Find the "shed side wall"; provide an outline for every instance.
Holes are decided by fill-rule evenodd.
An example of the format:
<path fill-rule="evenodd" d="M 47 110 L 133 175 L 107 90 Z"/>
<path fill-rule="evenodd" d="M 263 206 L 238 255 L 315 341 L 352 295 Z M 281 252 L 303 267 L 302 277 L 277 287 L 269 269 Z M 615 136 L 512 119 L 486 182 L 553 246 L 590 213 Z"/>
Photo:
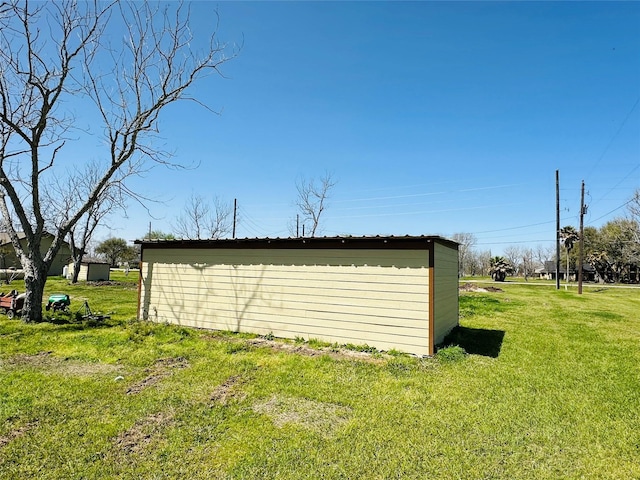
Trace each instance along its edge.
<path fill-rule="evenodd" d="M 89 280 L 88 276 L 89 272 L 89 266 L 85 264 L 81 264 L 80 267 L 78 276 L 78 280 L 81 281 L 85 281 Z"/>
<path fill-rule="evenodd" d="M 458 272 L 458 250 L 435 242 L 434 263 L 434 336 L 435 345 L 442 343 L 445 337 L 459 323 Z"/>
<path fill-rule="evenodd" d="M 366 344 L 384 350 L 393 348 L 407 352 L 424 355 L 428 353 L 429 321 L 428 255 L 426 250 L 359 250 L 225 249 L 154 249 L 145 251 L 142 265 L 141 318 L 203 328 L 269 334 L 286 338 L 320 339 L 328 342 Z"/>
<path fill-rule="evenodd" d="M 86 275 L 86 281 L 95 281 L 110 280 L 110 264 L 103 264 L 93 263 L 95 264 L 83 265 L 81 268 L 81 274 L 82 272 L 82 268 L 87 268 Z"/>

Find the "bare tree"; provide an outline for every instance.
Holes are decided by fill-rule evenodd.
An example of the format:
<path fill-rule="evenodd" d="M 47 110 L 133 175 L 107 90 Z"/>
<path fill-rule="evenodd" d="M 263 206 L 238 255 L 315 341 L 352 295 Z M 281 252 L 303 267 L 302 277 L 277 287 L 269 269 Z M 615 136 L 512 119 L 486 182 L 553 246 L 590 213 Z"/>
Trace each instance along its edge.
<path fill-rule="evenodd" d="M 322 213 L 323 213 L 327 206 L 326 202 L 329 197 L 329 192 L 337 183 L 330 173 L 325 173 L 321 178 L 308 180 L 303 178 L 296 182 L 296 186 L 298 193 L 296 203 L 301 214 L 304 225 L 309 225 L 310 227 L 308 236 L 314 237 L 318 230 Z"/>
<path fill-rule="evenodd" d="M 77 211 L 90 193 L 96 182 L 102 174 L 100 166 L 97 162 L 93 161 L 83 166 L 78 167 L 83 169 L 80 175 L 68 174 L 43 186 L 41 203 L 51 215 L 46 220 L 46 229 L 56 231 L 68 221 L 70 213 Z M 125 210 L 125 200 L 121 190 L 112 185 L 110 188 L 106 188 L 89 208 L 69 230 L 67 235 L 74 267 L 72 274 L 72 284 L 77 282 L 83 258 L 86 254 L 96 228 L 100 225 L 104 225 L 104 220 L 116 210 Z"/>
<path fill-rule="evenodd" d="M 527 279 L 535 273 L 534 251 L 530 248 L 524 248 L 521 253 L 522 253 L 521 262 L 521 267 L 524 279 L 527 281 L 529 280 Z"/>
<path fill-rule="evenodd" d="M 509 262 L 513 269 L 513 274 L 517 275 L 521 271 L 523 253 L 521 247 L 514 245 L 509 245 L 504 250 L 504 256 Z"/>
<path fill-rule="evenodd" d="M 545 245 L 538 244 L 535 249 L 535 259 L 541 266 L 546 267 L 546 263 L 554 260 L 555 256 L 555 246 L 549 245 L 545 246 Z"/>
<path fill-rule="evenodd" d="M 471 250 L 477 241 L 475 236 L 471 233 L 454 233 L 451 239 L 460 244 L 458 249 L 459 257 L 459 276 L 462 276 L 468 273 L 471 273 L 471 262 L 472 252 Z"/>
<path fill-rule="evenodd" d="M 0 19 L 0 215 L 24 270 L 26 295 L 22 319 L 36 321 L 42 319 L 42 296 L 48 270 L 64 239 L 109 189 L 117 189 L 120 195 L 145 200 L 127 187 L 127 179 L 142 174 L 154 164 L 170 165 L 170 154 L 154 142 L 159 130 L 158 116 L 168 106 L 180 100 L 196 100 L 187 95 L 189 87 L 209 72 L 216 72 L 229 57 L 225 56 L 226 47 L 218 43 L 214 31 L 206 50 L 200 55 L 194 53 L 188 11 L 179 5 L 160 3 L 157 9 L 146 2 L 77 2 L 72 0 L 31 4 L 24 0 L 3 1 Z M 78 110 L 93 111 L 102 123 L 104 151 L 100 172 L 80 203 L 65 215 L 50 211 L 45 201 L 47 187 L 65 174 L 64 163 L 72 160 L 77 167 L 85 161 L 66 154 L 68 144 L 83 138 L 93 138 L 92 133 L 78 128 L 73 115 Z M 53 235 L 52 246 L 41 252 L 42 239 L 48 233 Z M 112 36 L 110 26 L 125 32 L 124 36 Z M 63 218 L 50 233 L 45 230 L 56 222 L 52 220 Z M 18 233 L 22 231 L 27 241 L 22 245 Z M 81 175 L 82 169 L 78 168 L 68 175 Z M 116 38 L 123 38 L 122 44 L 114 44 Z"/>
<path fill-rule="evenodd" d="M 181 215 L 177 217 L 175 226 L 173 228 L 175 234 L 180 238 L 193 239 L 202 239 L 211 238 L 216 239 L 225 237 L 231 232 L 232 228 L 231 220 L 233 212 L 233 207 L 231 203 L 225 202 L 216 196 L 211 205 L 203 196 L 192 194 L 187 201 Z"/>
<path fill-rule="evenodd" d="M 486 251 L 474 252 L 474 256 L 476 257 L 477 271 L 476 273 L 480 275 L 488 275 L 491 267 L 491 261 L 492 255 L 490 250 L 484 250 Z"/>

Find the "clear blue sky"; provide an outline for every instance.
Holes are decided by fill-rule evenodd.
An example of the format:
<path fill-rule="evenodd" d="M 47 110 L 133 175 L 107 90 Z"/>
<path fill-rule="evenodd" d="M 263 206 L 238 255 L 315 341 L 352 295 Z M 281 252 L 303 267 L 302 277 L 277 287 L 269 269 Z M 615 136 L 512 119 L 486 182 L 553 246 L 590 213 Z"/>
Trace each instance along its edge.
<path fill-rule="evenodd" d="M 584 223 L 595 226 L 627 213 L 623 205 L 640 185 L 640 2 L 498 2 L 193 2 L 192 27 L 196 36 L 213 27 L 217 8 L 220 18 L 219 39 L 243 45 L 237 57 L 222 67 L 226 78 L 212 76 L 199 83 L 190 93 L 221 113 L 217 116 L 190 102 L 171 107 L 161 119 L 162 135 L 179 162 L 201 162 L 196 170 L 179 171 L 156 168 L 138 185 L 143 194 L 164 199 L 165 204 L 150 205 L 151 215 L 132 204 L 128 219 L 114 218 L 111 234 L 131 240 L 142 236 L 149 226 L 168 232 L 191 193 L 239 201 L 238 237 L 289 236 L 288 222 L 295 217 L 296 179 L 316 177 L 330 171 L 337 180 L 322 222 L 324 235 L 435 234 L 474 233 L 481 249 L 498 253 L 507 245 L 553 244 L 555 225 L 555 170 L 560 170 L 562 225 L 578 225 L 580 182 L 585 179 L 589 209 Z"/>

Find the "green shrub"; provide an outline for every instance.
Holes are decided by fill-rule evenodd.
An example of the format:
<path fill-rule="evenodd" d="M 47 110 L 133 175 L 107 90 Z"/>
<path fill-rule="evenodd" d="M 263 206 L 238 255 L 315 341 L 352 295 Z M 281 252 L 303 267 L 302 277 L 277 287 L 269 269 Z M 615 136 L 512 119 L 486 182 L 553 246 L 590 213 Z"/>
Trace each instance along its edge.
<path fill-rule="evenodd" d="M 445 363 L 449 363 L 458 362 L 466 358 L 467 354 L 465 350 L 461 347 L 457 345 L 451 345 L 438 350 L 435 356 L 440 362 Z"/>

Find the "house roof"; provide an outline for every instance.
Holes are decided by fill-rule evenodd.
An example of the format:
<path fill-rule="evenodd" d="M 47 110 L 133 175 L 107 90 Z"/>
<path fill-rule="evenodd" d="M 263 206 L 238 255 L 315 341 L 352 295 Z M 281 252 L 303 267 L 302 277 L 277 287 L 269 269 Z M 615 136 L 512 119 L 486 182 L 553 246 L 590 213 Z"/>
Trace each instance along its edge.
<path fill-rule="evenodd" d="M 0 232 L 0 245 L 5 245 L 11 243 L 11 240 L 9 234 L 5 232 Z M 26 235 L 22 232 L 17 232 L 18 237 L 20 240 L 26 237 Z"/>
<path fill-rule="evenodd" d="M 8 233 L 4 232 L 0 232 L 0 246 L 6 245 L 11 243 L 11 239 Z M 23 232 L 17 232 L 17 237 L 18 235 L 19 240 L 26 238 L 26 234 Z M 43 237 L 47 237 L 47 238 L 55 236 L 53 234 L 46 232 L 44 234 L 43 232 Z M 63 244 L 67 244 L 67 242 L 63 240 Z"/>
<path fill-rule="evenodd" d="M 555 273 L 556 269 L 556 265 L 555 261 L 546 261 L 544 266 L 543 273 Z M 588 272 L 596 272 L 593 266 L 587 263 L 583 263 L 583 271 Z M 565 273 L 566 267 L 560 264 L 559 271 L 561 273 Z M 570 268 L 569 271 L 571 273 L 576 271 L 576 268 Z"/>
<path fill-rule="evenodd" d="M 97 258 L 93 257 L 83 257 L 82 261 L 81 262 L 82 265 L 99 264 L 104 264 L 109 265 L 109 262 L 102 259 Z M 72 258 L 70 263 L 74 263 Z"/>
<path fill-rule="evenodd" d="M 428 249 L 431 244 L 438 243 L 457 250 L 459 243 L 439 236 L 407 236 L 367 236 L 357 237 L 353 236 L 282 238 L 247 238 L 241 239 L 167 240 L 162 239 L 146 240 L 137 240 L 133 243 L 140 245 L 144 248 L 226 248 L 303 249 L 402 249 L 417 250 Z"/>

